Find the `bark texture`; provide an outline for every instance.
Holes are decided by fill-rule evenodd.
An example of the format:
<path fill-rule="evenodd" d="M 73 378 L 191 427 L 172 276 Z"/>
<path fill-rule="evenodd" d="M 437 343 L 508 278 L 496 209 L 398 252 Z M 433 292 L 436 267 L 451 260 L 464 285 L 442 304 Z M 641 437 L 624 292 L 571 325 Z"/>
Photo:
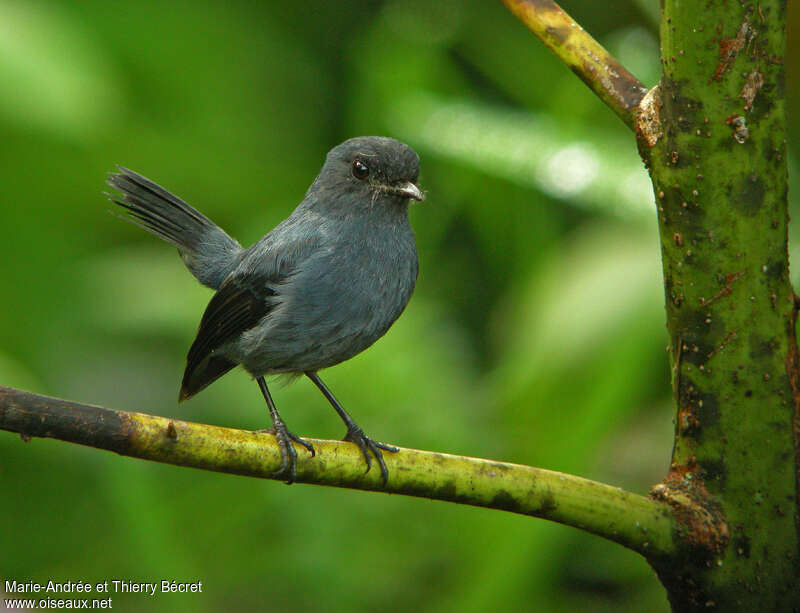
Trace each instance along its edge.
<path fill-rule="evenodd" d="M 675 437 L 671 471 L 652 495 L 672 505 L 682 525 L 679 537 L 686 546 L 682 556 L 653 562 L 676 611 L 709 610 L 800 610 L 797 483 L 798 359 L 795 331 L 795 296 L 789 280 L 787 240 L 788 213 L 784 97 L 785 2 L 777 0 L 750 3 L 715 0 L 701 3 L 664 0 L 661 31 L 663 77 L 639 115 L 637 129 L 640 151 L 651 173 L 657 201 L 676 406 Z"/>

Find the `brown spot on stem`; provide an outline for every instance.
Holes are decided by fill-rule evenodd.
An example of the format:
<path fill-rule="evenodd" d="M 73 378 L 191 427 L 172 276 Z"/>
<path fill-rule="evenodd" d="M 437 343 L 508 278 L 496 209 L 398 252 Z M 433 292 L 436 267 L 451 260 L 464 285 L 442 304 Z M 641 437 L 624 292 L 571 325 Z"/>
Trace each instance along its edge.
<path fill-rule="evenodd" d="M 171 420 L 167 426 L 165 434 L 167 438 L 174 441 L 177 440 L 177 432 L 174 424 Z"/>
<path fill-rule="evenodd" d="M 753 102 L 758 92 L 765 82 L 762 75 L 758 70 L 754 70 L 745 78 L 745 82 L 740 92 L 739 97 L 745 100 L 744 110 L 747 111 L 752 109 Z"/>
<path fill-rule="evenodd" d="M 744 144 L 749 137 L 749 130 L 747 127 L 745 117 L 740 115 L 734 115 L 727 118 L 725 121 L 731 128 L 733 132 L 733 136 L 737 143 Z"/>
<path fill-rule="evenodd" d="M 707 306 L 719 299 L 719 298 L 730 295 L 732 292 L 732 285 L 742 277 L 745 273 L 745 270 L 734 274 L 727 273 L 725 277 L 726 282 L 724 287 L 708 300 L 703 297 L 699 297 L 700 306 Z"/>
<path fill-rule="evenodd" d="M 650 497 L 655 500 L 664 502 L 672 508 L 679 526 L 679 535 L 686 544 L 694 550 L 709 555 L 717 554 L 723 550 L 729 539 L 728 525 L 720 505 L 707 491 L 697 472 L 697 466 L 691 463 L 691 459 L 687 465 L 673 464 L 663 483 L 657 485 L 650 491 Z"/>
<path fill-rule="evenodd" d="M 721 344 L 709 353 L 707 354 L 707 358 L 709 359 L 714 355 L 723 349 L 730 341 L 733 338 L 737 335 L 739 331 L 738 329 L 735 329 L 728 333 L 728 334 Z"/>
<path fill-rule="evenodd" d="M 694 432 L 699 429 L 700 423 L 690 406 L 686 408 L 682 409 L 678 412 L 678 424 L 681 434 L 686 435 L 692 434 Z"/>
<path fill-rule="evenodd" d="M 723 75 L 731 66 L 738 56 L 741 51 L 756 37 L 757 33 L 750 25 L 746 16 L 733 39 L 721 39 L 719 43 L 719 61 L 712 78 L 713 80 L 720 81 Z"/>
<path fill-rule="evenodd" d="M 800 354 L 798 348 L 795 329 L 797 314 L 797 310 L 793 308 L 788 317 L 787 331 L 788 341 L 788 348 L 785 360 L 785 367 L 792 392 L 793 409 L 792 422 L 792 430 L 795 455 L 795 485 L 796 497 L 795 504 L 800 506 Z M 795 517 L 795 524 L 798 531 L 800 531 L 800 512 Z"/>

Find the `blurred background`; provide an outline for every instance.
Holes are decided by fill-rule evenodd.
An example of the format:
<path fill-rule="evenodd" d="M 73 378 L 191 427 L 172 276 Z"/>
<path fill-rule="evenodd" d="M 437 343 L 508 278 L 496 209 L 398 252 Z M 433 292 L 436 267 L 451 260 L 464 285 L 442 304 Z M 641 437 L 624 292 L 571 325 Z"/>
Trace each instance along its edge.
<path fill-rule="evenodd" d="M 650 186 L 629 131 L 500 4 L 490 0 L 288 2 L 134 1 L 30 2 L 0 0 L 0 383 L 94 404 L 248 429 L 269 425 L 258 387 L 238 369 L 186 404 L 176 404 L 186 353 L 211 292 L 195 283 L 170 246 L 109 214 L 103 182 L 116 163 L 137 170 L 189 201 L 247 246 L 285 217 L 299 202 L 330 148 L 350 136 L 377 133 L 403 139 L 419 151 L 427 202 L 411 209 L 421 260 L 415 297 L 391 331 L 370 350 L 325 373 L 325 380 L 368 434 L 400 445 L 523 463 L 588 476 L 645 494 L 668 470 L 672 430 L 659 249 Z M 111 594 L 118 611 L 536 611 L 667 611 L 665 593 L 644 560 L 621 547 L 566 527 L 512 514 L 409 498 L 249 479 L 149 463 L 50 440 L 30 441 L 2 431 L 0 438 L 0 580 L 64 580 L 203 581 L 203 594 L 155 596 Z M 590 0 L 574 0 L 561 4 L 649 87 L 658 80 L 657 0 L 615 0 L 613 9 Z M 328 439 L 344 436 L 341 423 L 311 382 L 301 380 L 273 391 L 286 423 L 298 434 Z M 798 103 L 794 47 L 788 63 L 790 119 Z"/>

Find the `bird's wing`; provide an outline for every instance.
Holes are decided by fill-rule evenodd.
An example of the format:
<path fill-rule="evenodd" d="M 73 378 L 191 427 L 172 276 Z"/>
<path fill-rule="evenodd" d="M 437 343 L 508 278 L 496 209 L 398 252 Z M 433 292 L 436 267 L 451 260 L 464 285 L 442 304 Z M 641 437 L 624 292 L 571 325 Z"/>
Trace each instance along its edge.
<path fill-rule="evenodd" d="M 215 351 L 255 325 L 275 307 L 274 297 L 278 294 L 273 287 L 283 279 L 276 277 L 272 278 L 268 275 L 242 274 L 235 270 L 222 284 L 207 306 L 201 321 L 197 335 L 188 353 L 187 364 L 183 379 L 180 396 L 181 400 L 190 397 L 236 366 L 236 363 L 220 355 L 215 355 Z"/>
<path fill-rule="evenodd" d="M 320 233 L 310 233 L 307 227 L 317 227 L 318 223 L 310 218 L 302 203 L 290 216 L 247 250 L 238 265 L 224 280 L 206 308 L 195 339 L 189 351 L 180 394 L 181 400 L 192 396 L 235 367 L 237 363 L 219 353 L 219 349 L 255 326 L 274 309 L 278 302 L 279 288 L 302 267 L 303 263 L 319 249 Z"/>

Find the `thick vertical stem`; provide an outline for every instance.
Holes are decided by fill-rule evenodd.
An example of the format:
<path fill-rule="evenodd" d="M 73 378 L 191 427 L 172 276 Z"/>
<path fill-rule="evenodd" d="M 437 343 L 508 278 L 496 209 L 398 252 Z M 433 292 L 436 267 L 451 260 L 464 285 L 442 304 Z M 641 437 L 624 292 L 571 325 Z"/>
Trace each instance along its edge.
<path fill-rule="evenodd" d="M 664 0 L 661 30 L 663 76 L 638 129 L 640 149 L 650 169 L 657 197 L 677 414 L 672 470 L 655 494 L 678 508 L 695 508 L 686 518 L 684 536 L 692 554 L 656 568 L 668 589 L 674 610 L 791 610 L 800 606 L 796 474 L 793 429 L 798 359 L 794 333 L 795 303 L 788 273 L 787 230 L 787 180 L 784 99 L 785 1 L 775 0 L 747 3 L 713 0 L 704 3 Z M 692 520 L 700 515 L 709 519 L 702 531 Z"/>

